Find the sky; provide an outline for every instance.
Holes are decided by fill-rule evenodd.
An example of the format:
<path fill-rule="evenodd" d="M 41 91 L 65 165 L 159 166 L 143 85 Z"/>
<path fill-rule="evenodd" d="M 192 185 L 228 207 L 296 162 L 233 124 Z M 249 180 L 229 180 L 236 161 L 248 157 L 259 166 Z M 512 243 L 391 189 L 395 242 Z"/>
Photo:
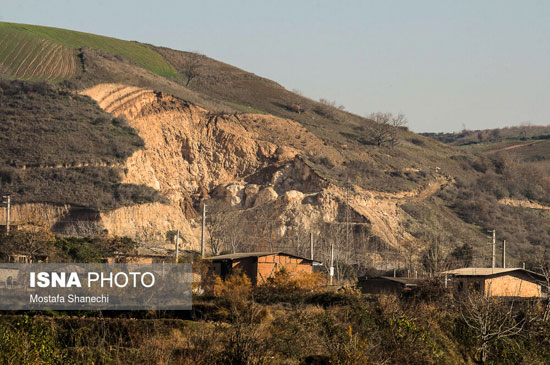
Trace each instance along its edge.
<path fill-rule="evenodd" d="M 184 1 L 98 0 L 92 1 L 56 0 L 0 0 L 0 21 L 53 26 L 165 46 L 179 50 L 196 51 L 275 81 L 290 90 L 299 90 L 305 97 L 330 99 L 359 115 L 381 112 L 404 113 L 412 130 L 418 132 L 444 132 L 493 128 L 529 123 L 541 125 L 550 125 L 550 1 L 537 0 L 443 0 L 329 1 L 315 0 L 241 1 L 237 0 L 213 1 L 206 0 Z"/>

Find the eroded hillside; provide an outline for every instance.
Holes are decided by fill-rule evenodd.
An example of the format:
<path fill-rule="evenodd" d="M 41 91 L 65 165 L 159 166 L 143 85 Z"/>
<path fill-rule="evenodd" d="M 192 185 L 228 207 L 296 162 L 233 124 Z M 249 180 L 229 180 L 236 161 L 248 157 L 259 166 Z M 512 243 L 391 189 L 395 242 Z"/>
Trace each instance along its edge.
<path fill-rule="evenodd" d="M 5 80 L 1 91 L 3 119 L 0 176 L 3 193 L 13 194 L 13 216 L 19 225 L 43 225 L 59 234 L 81 236 L 107 234 L 130 236 L 147 245 L 170 246 L 169 240 L 179 228 L 187 248 L 198 248 L 200 205 L 207 203 L 207 243 L 213 252 L 224 250 L 280 249 L 309 256 L 309 242 L 313 235 L 318 258 L 327 261 L 331 243 L 337 247 L 335 254 L 338 262 L 368 266 L 374 262 L 396 267 L 421 268 L 420 259 L 437 242 L 448 256 L 454 248 L 468 244 L 474 248 L 473 260 L 483 266 L 489 261 L 486 231 L 497 228 L 499 238 L 518 243 L 509 246 L 510 262 L 520 262 L 535 256 L 550 238 L 548 210 L 548 174 L 541 164 L 546 158 L 546 142 L 528 143 L 519 148 L 504 142 L 484 150 L 487 133 L 477 133 L 474 149 L 452 147 L 409 131 L 406 127 L 392 128 L 392 142 L 376 139 L 379 122 L 350 113 L 328 100 L 315 101 L 288 90 L 272 81 L 202 55 L 60 29 L 0 22 L 0 78 L 56 81 L 55 85 Z M 190 62 L 197 62 L 196 74 L 191 80 L 186 72 Z M 489 138 L 500 138 L 498 133 L 491 133 Z"/>
<path fill-rule="evenodd" d="M 304 242 L 300 243 L 300 237 L 308 234 L 323 235 L 324 223 L 350 231 L 352 236 L 365 235 L 378 244 L 383 243 L 388 251 L 398 254 L 404 250 L 402 242 L 409 242 L 416 252 L 426 243 L 412 236 L 403 226 L 407 214 L 399 208 L 401 204 L 427 199 L 453 182 L 451 177 L 434 169 L 415 189 L 391 193 L 371 191 L 351 183 L 344 188 L 321 176 L 308 159 L 329 159 L 334 165 L 345 165 L 351 158 L 318 138 L 298 123 L 291 120 L 260 114 L 216 114 L 185 101 L 160 92 L 117 84 L 102 84 L 81 92 L 95 99 L 103 109 L 117 117 L 124 117 L 145 142 L 145 149 L 137 151 L 125 161 L 123 182 L 149 186 L 169 199 L 168 213 L 173 217 L 179 217 L 174 227 L 165 227 L 158 220 L 164 219 L 153 206 L 148 217 L 145 207 L 129 207 L 102 214 L 103 224 L 113 234 L 141 237 L 148 236 L 131 212 L 138 209 L 145 215 L 139 216 L 158 228 L 157 240 L 167 233 L 162 229 L 180 229 L 189 233 L 196 220 L 199 204 L 204 201 L 215 216 L 224 215 L 226 220 L 242 225 L 240 241 L 247 239 L 257 248 L 270 248 L 288 245 L 292 237 L 294 248 L 305 250 Z M 184 238 L 191 248 L 197 248 L 196 233 Z M 126 219 L 135 221 L 133 229 L 122 223 Z"/>

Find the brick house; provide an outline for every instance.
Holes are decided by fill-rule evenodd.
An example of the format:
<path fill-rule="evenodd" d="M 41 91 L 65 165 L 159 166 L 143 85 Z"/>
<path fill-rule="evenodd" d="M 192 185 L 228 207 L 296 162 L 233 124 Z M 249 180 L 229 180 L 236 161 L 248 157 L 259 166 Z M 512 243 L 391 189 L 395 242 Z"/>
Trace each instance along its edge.
<path fill-rule="evenodd" d="M 440 273 L 445 275 L 448 285 L 460 292 L 467 293 L 475 291 L 482 293 L 486 296 L 519 297 L 530 298 L 543 296 L 542 290 L 545 279 L 543 275 L 527 270 L 520 268 L 460 268 L 462 269 L 451 270 Z"/>
<path fill-rule="evenodd" d="M 229 254 L 205 258 L 213 262 L 213 272 L 222 277 L 222 278 L 236 269 L 240 269 L 250 278 L 253 285 L 259 285 L 265 283 L 267 279 L 283 267 L 290 273 L 305 272 L 312 273 L 314 264 L 316 265 L 321 263 L 306 258 L 282 252 L 253 252 L 249 253 L 241 253 Z"/>

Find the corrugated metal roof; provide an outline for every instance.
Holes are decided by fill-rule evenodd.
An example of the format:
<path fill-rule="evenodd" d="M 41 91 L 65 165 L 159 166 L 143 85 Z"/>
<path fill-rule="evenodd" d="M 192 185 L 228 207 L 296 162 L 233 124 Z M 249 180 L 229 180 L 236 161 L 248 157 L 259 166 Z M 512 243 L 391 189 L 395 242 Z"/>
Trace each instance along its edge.
<path fill-rule="evenodd" d="M 460 269 L 450 270 L 442 272 L 441 274 L 445 274 L 459 276 L 487 276 L 496 275 L 518 271 L 534 277 L 541 280 L 544 279 L 544 276 L 538 273 L 521 268 L 462 268 Z"/>
<path fill-rule="evenodd" d="M 316 262 L 316 261 L 303 257 L 279 251 L 274 252 L 256 252 L 240 253 L 228 254 L 210 257 L 206 257 L 205 259 L 210 260 L 232 260 L 250 257 L 260 257 L 272 255 L 281 255 L 288 256 L 305 260 L 310 261 Z"/>

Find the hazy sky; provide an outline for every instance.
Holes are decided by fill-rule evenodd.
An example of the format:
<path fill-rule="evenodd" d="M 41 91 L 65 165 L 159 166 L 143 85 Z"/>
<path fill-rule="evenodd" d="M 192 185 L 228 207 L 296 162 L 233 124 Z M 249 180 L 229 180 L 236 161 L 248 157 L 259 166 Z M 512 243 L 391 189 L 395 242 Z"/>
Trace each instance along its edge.
<path fill-rule="evenodd" d="M 402 112 L 407 115 L 411 129 L 418 132 L 489 128 L 529 122 L 536 124 L 550 124 L 550 1 L 540 0 L 492 0 L 341 1 L 168 1 L 112 0 L 108 1 L 30 0 L 0 0 L 0 20 L 60 27 L 160 45 L 182 50 L 194 50 L 276 81 L 288 89 L 299 89 L 306 97 L 332 99 L 354 113 L 363 115 L 378 111 Z"/>

